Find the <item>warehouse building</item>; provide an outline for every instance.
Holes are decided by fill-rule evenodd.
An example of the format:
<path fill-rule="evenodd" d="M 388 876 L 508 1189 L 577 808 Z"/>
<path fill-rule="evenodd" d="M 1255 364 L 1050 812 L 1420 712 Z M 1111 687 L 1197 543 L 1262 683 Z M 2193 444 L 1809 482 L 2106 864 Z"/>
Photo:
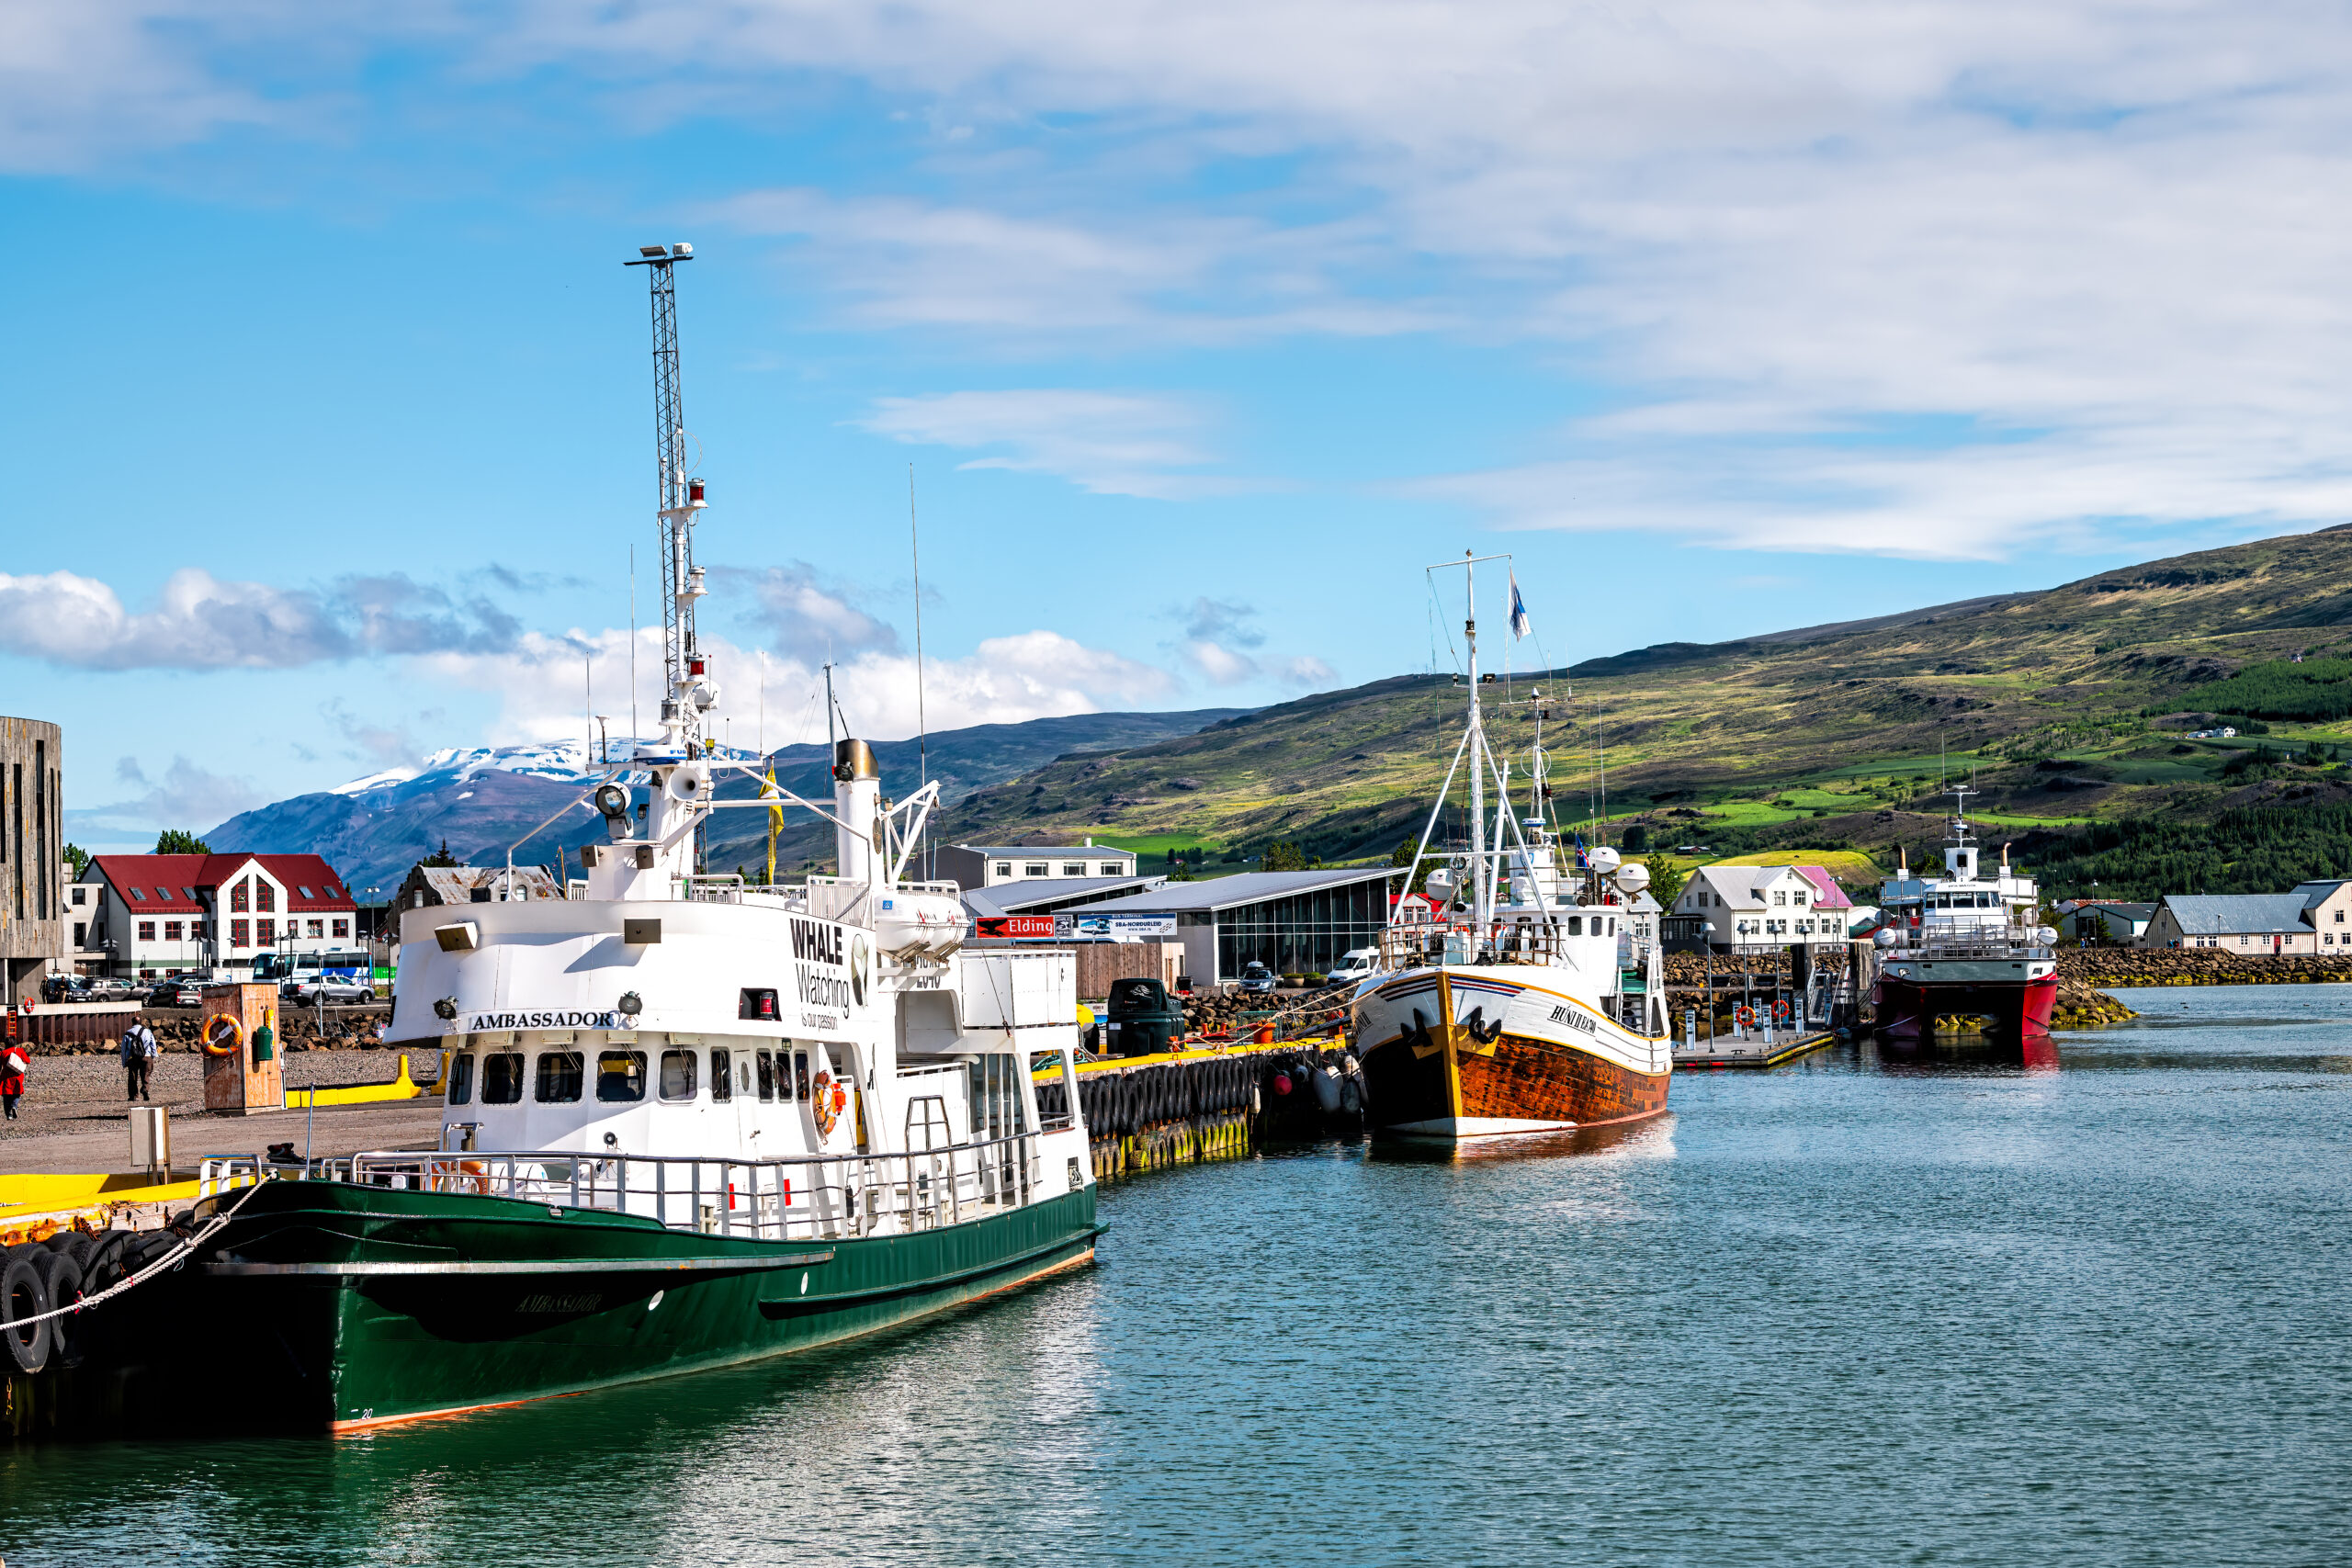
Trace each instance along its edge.
<path fill-rule="evenodd" d="M 1195 989 L 1238 979 L 1246 964 L 1261 961 L 1278 973 L 1328 972 L 1351 949 L 1376 945 L 1389 915 L 1391 883 L 1404 874 L 1399 867 L 1382 867 L 1250 873 L 1197 882 L 1174 883 L 1120 900 L 1116 910 L 1123 916 L 1164 912 L 1176 916 L 1176 935 L 1185 945 L 1187 972 Z"/>
<path fill-rule="evenodd" d="M 983 889 L 1028 881 L 1073 881 L 1134 877 L 1137 871 L 1135 852 L 1095 844 L 1090 837 L 1080 845 L 1031 844 L 1009 846 L 951 845 L 937 851 L 933 860 L 934 876 L 954 881 L 966 889 Z"/>

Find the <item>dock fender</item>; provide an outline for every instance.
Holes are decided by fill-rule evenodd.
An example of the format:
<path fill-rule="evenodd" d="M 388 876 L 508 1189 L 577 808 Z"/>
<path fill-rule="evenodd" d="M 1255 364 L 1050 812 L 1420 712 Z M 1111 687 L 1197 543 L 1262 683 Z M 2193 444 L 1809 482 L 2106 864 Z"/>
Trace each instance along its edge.
<path fill-rule="evenodd" d="M 1339 1075 L 1330 1067 L 1318 1065 L 1312 1075 L 1311 1080 L 1318 1106 L 1327 1114 L 1337 1112 L 1340 1109 L 1342 1101 Z"/>
<path fill-rule="evenodd" d="M 40 1373 L 48 1364 L 52 1340 L 52 1320 L 40 1317 L 51 1306 L 40 1274 L 30 1258 L 20 1255 L 8 1258 L 0 1268 L 0 1336 L 15 1371 L 27 1375 Z M 23 1320 L 40 1318 L 37 1323 Z"/>

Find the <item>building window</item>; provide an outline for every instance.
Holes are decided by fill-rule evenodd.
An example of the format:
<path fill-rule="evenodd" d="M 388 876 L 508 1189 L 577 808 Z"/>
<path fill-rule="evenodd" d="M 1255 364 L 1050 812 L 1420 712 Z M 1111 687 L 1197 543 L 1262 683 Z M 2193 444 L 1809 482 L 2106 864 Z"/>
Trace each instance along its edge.
<path fill-rule="evenodd" d="M 1072 878 L 1081 878 L 1087 874 L 1084 863 L 1065 863 L 1062 866 L 1062 876 Z"/>
<path fill-rule="evenodd" d="M 275 920 L 265 919 L 257 921 L 258 946 L 272 946 L 277 940 Z"/>
<path fill-rule="evenodd" d="M 74 944 L 77 949 L 86 946 L 87 922 L 77 922 L 74 924 Z"/>
<path fill-rule="evenodd" d="M 147 901 L 147 895 L 144 889 L 135 885 L 129 886 L 129 890 L 134 899 L 142 902 Z"/>
<path fill-rule="evenodd" d="M 995 867 L 995 874 L 1001 877 L 1010 877 L 1012 874 L 1012 868 L 1011 863 L 996 863 Z"/>
<path fill-rule="evenodd" d="M 86 888 L 80 886 L 75 886 L 71 889 L 71 905 L 81 908 L 85 905 Z M 2338 911 L 2337 919 L 2342 919 L 2341 911 Z"/>
<path fill-rule="evenodd" d="M 1784 907 L 1787 903 L 1787 894 L 1783 891 L 1775 891 L 1773 897 L 1775 907 Z"/>
<path fill-rule="evenodd" d="M 349 930 L 350 924 L 348 919 L 337 919 L 333 921 L 333 936 L 337 939 L 347 939 L 350 933 Z"/>
<path fill-rule="evenodd" d="M 2238 941 L 2240 945 L 2248 945 L 2250 941 L 2248 937 L 2244 935 L 2240 935 Z"/>
<path fill-rule="evenodd" d="M 1044 863 L 1029 863 L 1024 865 L 1024 875 L 1032 877 L 1044 877 L 1049 875 L 1049 865 Z"/>
<path fill-rule="evenodd" d="M 255 878 L 255 908 L 261 911 L 275 911 L 275 887 L 268 883 Z"/>
<path fill-rule="evenodd" d="M 1792 896 L 1792 902 L 1797 907 L 1804 907 L 1806 903 L 1806 895 L 1802 891 L 1797 891 Z"/>
<path fill-rule="evenodd" d="M 183 922 L 175 920 L 164 922 L 164 939 L 168 941 L 183 941 Z"/>
<path fill-rule="evenodd" d="M 322 939 L 325 935 L 323 919 L 313 919 L 307 920 L 307 935 L 313 939 Z"/>
<path fill-rule="evenodd" d="M 152 942 L 155 940 L 155 922 L 152 920 L 137 921 L 137 940 L 143 942 Z"/>
<path fill-rule="evenodd" d="M 231 908 L 232 912 L 247 912 L 250 908 L 248 882 L 240 881 L 232 886 L 231 892 Z"/>
<path fill-rule="evenodd" d="M 232 919 L 230 923 L 232 947 L 243 948 L 250 945 L 249 933 L 249 922 L 243 919 Z"/>
<path fill-rule="evenodd" d="M 1099 874 L 1105 877 L 1116 876 L 1122 874 L 1120 867 L 1116 864 L 1106 863 L 1100 866 Z"/>

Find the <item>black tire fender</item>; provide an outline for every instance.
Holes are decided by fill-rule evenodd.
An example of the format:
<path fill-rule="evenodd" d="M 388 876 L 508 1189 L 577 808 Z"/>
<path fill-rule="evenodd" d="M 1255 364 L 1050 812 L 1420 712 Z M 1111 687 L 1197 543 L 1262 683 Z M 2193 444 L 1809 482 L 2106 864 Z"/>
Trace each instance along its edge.
<path fill-rule="evenodd" d="M 22 1325 L 19 1320 L 39 1317 L 51 1306 L 40 1271 L 31 1259 L 21 1255 L 9 1257 L 0 1267 L 0 1337 L 15 1371 L 29 1376 L 45 1369 L 51 1354 L 53 1319 Z"/>
<path fill-rule="evenodd" d="M 70 1249 L 54 1252 L 46 1266 L 37 1261 L 33 1267 L 43 1274 L 43 1282 L 52 1309 L 73 1305 L 85 1295 L 84 1266 Z M 51 1334 L 51 1364 L 68 1371 L 81 1364 L 86 1348 L 82 1318 L 71 1315 L 51 1319 L 46 1325 Z"/>

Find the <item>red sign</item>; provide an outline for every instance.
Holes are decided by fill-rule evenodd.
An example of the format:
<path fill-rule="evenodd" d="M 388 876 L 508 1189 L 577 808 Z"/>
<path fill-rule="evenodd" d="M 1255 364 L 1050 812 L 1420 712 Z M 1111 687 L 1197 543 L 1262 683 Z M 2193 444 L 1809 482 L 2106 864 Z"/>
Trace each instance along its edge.
<path fill-rule="evenodd" d="M 982 939 L 1052 939 L 1056 934 L 1056 921 L 1052 915 L 982 917 L 978 919 L 976 935 Z"/>

